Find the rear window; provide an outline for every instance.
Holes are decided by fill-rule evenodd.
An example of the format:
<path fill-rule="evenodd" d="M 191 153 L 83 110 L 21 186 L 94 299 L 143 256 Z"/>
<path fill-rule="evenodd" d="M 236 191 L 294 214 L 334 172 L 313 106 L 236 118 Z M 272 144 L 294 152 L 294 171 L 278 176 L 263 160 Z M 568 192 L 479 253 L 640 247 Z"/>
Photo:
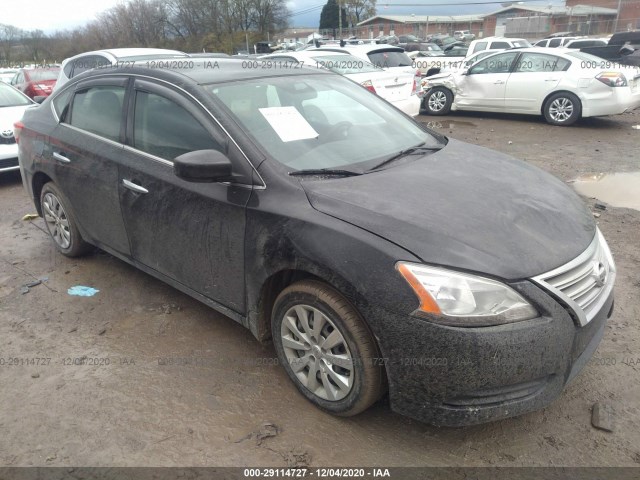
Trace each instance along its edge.
<path fill-rule="evenodd" d="M 401 51 L 392 50 L 394 51 L 380 51 L 370 52 L 368 55 L 370 62 L 374 65 L 381 68 L 400 67 L 412 66 L 412 61 L 408 55 Z"/>
<path fill-rule="evenodd" d="M 514 47 L 521 48 L 525 48 L 533 46 L 528 41 L 524 40 L 523 40 L 516 40 L 512 42 Z"/>
<path fill-rule="evenodd" d="M 508 42 L 498 41 L 496 42 L 492 42 L 491 45 L 490 49 L 507 49 L 511 47 L 511 46 Z"/>

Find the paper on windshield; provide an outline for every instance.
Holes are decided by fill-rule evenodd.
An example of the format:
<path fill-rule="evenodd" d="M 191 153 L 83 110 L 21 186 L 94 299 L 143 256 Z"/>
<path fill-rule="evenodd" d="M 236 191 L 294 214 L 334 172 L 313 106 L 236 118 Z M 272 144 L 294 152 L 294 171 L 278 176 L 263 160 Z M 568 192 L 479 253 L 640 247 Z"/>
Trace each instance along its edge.
<path fill-rule="evenodd" d="M 261 113 L 283 142 L 287 142 L 315 138 L 319 135 L 300 113 L 296 108 L 292 106 L 282 107 L 258 108 Z"/>

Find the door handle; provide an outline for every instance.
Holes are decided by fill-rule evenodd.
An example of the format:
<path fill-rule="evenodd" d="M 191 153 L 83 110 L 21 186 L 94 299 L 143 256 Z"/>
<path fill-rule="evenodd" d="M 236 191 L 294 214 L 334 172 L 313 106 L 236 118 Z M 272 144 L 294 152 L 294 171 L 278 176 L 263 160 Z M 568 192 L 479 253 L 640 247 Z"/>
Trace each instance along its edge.
<path fill-rule="evenodd" d="M 498 80 L 494 83 L 497 84 L 503 84 L 506 83 L 502 80 Z"/>
<path fill-rule="evenodd" d="M 63 155 L 57 152 L 53 152 L 53 157 L 57 160 L 62 163 L 70 163 L 71 161 L 70 159 Z"/>
<path fill-rule="evenodd" d="M 549 78 L 544 80 L 547 82 L 556 81 L 558 81 L 558 79 L 554 78 Z"/>
<path fill-rule="evenodd" d="M 123 185 L 127 188 L 137 193 L 145 193 L 143 194 L 149 193 L 147 189 L 128 180 L 127 179 L 123 179 Z"/>

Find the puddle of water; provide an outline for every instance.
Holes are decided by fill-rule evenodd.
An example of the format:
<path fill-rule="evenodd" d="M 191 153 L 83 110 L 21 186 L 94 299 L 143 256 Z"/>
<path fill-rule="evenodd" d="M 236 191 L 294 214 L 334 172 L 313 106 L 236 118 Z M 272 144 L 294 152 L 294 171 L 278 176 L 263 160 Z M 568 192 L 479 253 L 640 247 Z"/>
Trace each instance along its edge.
<path fill-rule="evenodd" d="M 583 195 L 596 198 L 615 207 L 619 207 L 630 208 L 640 210 L 640 172 L 632 172 L 630 173 L 622 173 L 606 174 L 602 173 L 585 175 L 577 179 L 572 183 L 575 189 Z"/>
<path fill-rule="evenodd" d="M 477 125 L 471 122 L 463 121 L 439 121 L 431 120 L 433 121 L 424 122 L 428 128 L 437 129 L 451 129 L 457 126 L 476 127 Z"/>

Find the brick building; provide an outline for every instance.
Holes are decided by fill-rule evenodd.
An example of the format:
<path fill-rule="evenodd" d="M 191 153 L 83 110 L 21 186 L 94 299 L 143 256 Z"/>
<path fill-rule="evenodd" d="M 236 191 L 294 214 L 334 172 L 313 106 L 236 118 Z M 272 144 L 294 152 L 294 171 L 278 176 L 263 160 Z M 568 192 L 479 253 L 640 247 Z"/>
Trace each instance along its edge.
<path fill-rule="evenodd" d="M 620 7 L 620 12 L 619 17 L 614 24 L 616 31 L 622 31 L 640 29 L 640 0 L 566 0 L 566 7 L 571 8 L 579 5 L 613 9 L 617 11 Z"/>
<path fill-rule="evenodd" d="M 603 35 L 636 27 L 640 19 L 640 0 L 567 0 L 567 6 L 534 7 L 523 5 L 511 5 L 488 14 L 478 15 L 433 16 L 425 15 L 377 15 L 359 23 L 354 34 L 362 38 L 373 38 L 383 35 L 397 35 L 412 34 L 421 37 L 436 33 L 452 33 L 457 30 L 469 30 L 478 37 L 497 36 L 522 37 L 532 39 L 542 38 L 553 33 L 571 31 L 581 35 Z M 617 5 L 621 1 L 621 12 L 618 19 Z"/>

